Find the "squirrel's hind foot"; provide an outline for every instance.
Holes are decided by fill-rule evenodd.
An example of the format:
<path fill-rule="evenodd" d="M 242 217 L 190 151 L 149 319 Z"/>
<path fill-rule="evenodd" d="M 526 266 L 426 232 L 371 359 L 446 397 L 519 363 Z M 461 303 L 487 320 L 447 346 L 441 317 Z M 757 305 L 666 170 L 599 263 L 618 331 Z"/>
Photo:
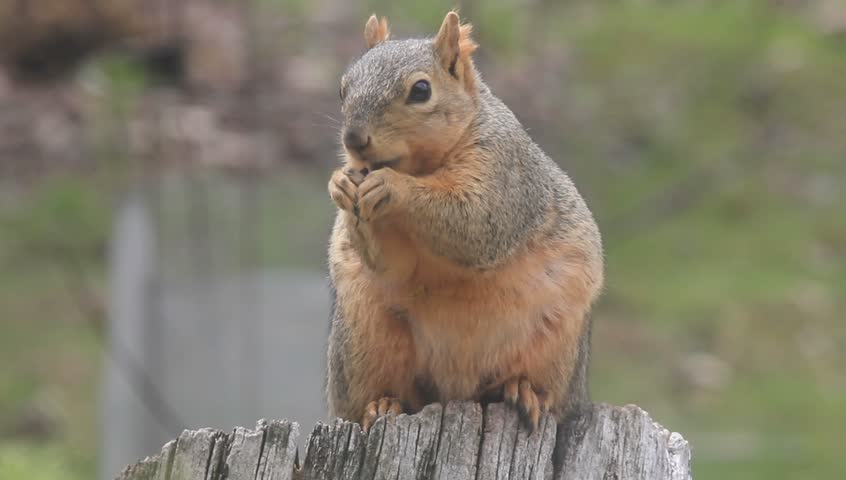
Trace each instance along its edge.
<path fill-rule="evenodd" d="M 549 411 L 551 400 L 549 395 L 545 392 L 534 387 L 528 379 L 524 376 L 506 381 L 503 388 L 503 393 L 504 401 L 508 404 L 516 407 L 522 421 L 531 432 L 537 429 L 541 414 Z"/>
<path fill-rule="evenodd" d="M 361 423 L 363 429 L 366 433 L 379 417 L 387 415 L 398 415 L 404 412 L 402 404 L 398 398 L 392 397 L 383 397 L 376 401 L 371 401 L 365 408 Z"/>

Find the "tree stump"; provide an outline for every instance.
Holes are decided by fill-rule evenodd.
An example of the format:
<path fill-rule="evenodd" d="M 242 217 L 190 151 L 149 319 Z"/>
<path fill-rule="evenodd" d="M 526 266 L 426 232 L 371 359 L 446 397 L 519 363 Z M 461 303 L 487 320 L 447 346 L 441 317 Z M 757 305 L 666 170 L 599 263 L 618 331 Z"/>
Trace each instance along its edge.
<path fill-rule="evenodd" d="M 213 429 L 185 430 L 179 438 L 166 444 L 160 453 L 125 468 L 117 480 L 290 480 L 429 479 L 460 480 L 505 480 L 509 479 L 556 480 L 610 479 L 691 480 L 689 444 L 680 434 L 668 431 L 637 406 L 618 407 L 597 403 L 581 414 L 559 425 L 549 416 L 542 418 L 538 429 L 530 434 L 521 423 L 514 409 L 501 404 L 490 404 L 483 410 L 477 403 L 457 402 L 442 406 L 438 404 L 429 405 L 418 414 L 379 418 L 367 434 L 357 424 L 337 419 L 331 424 L 317 423 L 308 439 L 303 461 L 299 461 L 297 449 L 298 424 L 287 420 L 271 421 L 260 420 L 253 431 L 239 427 L 229 434 Z"/>

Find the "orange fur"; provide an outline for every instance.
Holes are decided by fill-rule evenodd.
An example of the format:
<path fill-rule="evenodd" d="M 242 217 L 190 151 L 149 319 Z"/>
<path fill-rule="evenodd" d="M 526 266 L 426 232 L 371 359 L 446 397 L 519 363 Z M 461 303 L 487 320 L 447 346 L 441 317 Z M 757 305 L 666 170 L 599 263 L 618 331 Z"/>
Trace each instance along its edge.
<path fill-rule="evenodd" d="M 379 18 L 378 20 L 374 13 L 369 19 L 365 27 L 365 31 L 364 35 L 368 48 L 372 48 L 376 45 L 385 41 L 389 38 L 390 33 L 386 17 Z"/>
<path fill-rule="evenodd" d="M 478 44 L 471 38 L 473 28 L 472 24 L 465 24 L 460 26 L 460 31 L 459 50 L 461 57 L 468 59 L 473 52 L 478 48 Z"/>
<path fill-rule="evenodd" d="M 459 26 L 459 61 L 461 68 L 461 77 L 464 83 L 465 87 L 469 91 L 474 92 L 476 87 L 472 55 L 479 46 L 472 37 L 473 28 L 472 24 L 464 24 Z"/>
<path fill-rule="evenodd" d="M 403 399 L 411 410 L 421 409 L 426 400 L 415 389 L 415 378 L 425 378 L 433 381 L 441 398 L 478 398 L 483 387 L 479 379 L 489 378 L 493 385 L 502 385 L 513 377 L 525 375 L 532 384 L 544 387 L 547 402 L 561 408 L 566 405 L 566 382 L 560 381 L 571 376 L 585 319 L 601 279 L 601 268 L 587 261 L 591 247 L 563 240 L 535 239 L 521 252 L 499 268 L 483 272 L 463 268 L 445 258 L 434 255 L 414 238 L 411 227 L 403 223 L 403 215 L 393 215 L 369 225 L 347 223 L 345 228 L 366 229 L 371 242 L 378 245 L 381 271 L 367 269 L 352 250 L 331 253 L 337 260 L 338 294 L 344 317 L 353 320 L 347 325 L 358 344 L 360 365 L 352 370 L 366 372 L 356 385 L 355 408 L 363 409 L 367 403 L 383 395 L 397 396 Z M 416 178 L 423 188 L 454 195 L 461 188 L 474 188 L 466 179 L 478 175 L 482 160 L 470 161 L 465 158 L 462 162 L 448 165 L 434 174 Z M 406 312 L 407 320 L 399 322 L 390 313 L 399 310 Z"/>
<path fill-rule="evenodd" d="M 571 245 L 561 244 L 529 249 L 500 269 L 480 275 L 457 267 L 424 251 L 410 241 L 404 245 L 397 245 L 400 255 L 415 257 L 413 273 L 403 280 L 373 273 L 350 256 L 336 275 L 345 279 L 338 293 L 345 318 L 356 319 L 348 325 L 354 338 L 360 343 L 355 350 L 362 353 L 361 366 L 352 370 L 365 372 L 354 390 L 360 397 L 353 401 L 358 410 L 379 396 L 390 394 L 404 399 L 412 410 L 422 408 L 424 402 L 415 391 L 414 380 L 418 377 L 432 378 L 442 398 L 475 398 L 480 392 L 480 378 L 493 377 L 493 384 L 500 384 L 517 375 L 526 374 L 532 383 L 549 388 L 550 401 L 557 405 L 566 394 L 566 384 L 560 380 L 571 376 L 575 358 L 560 362 L 566 352 L 576 353 L 578 338 L 591 302 L 590 273 L 577 263 L 569 263 L 567 259 L 580 256 Z M 408 311 L 408 322 L 400 322 L 390 314 L 398 308 Z M 557 265 L 559 275 L 551 278 L 546 273 L 549 264 Z"/>
<path fill-rule="evenodd" d="M 463 226 L 451 226 L 444 232 L 422 231 L 409 208 L 465 207 L 467 198 L 479 199 L 489 195 L 519 194 L 492 169 L 490 151 L 479 147 L 479 126 L 471 126 L 480 106 L 471 54 L 478 46 L 471 38 L 472 26 L 461 25 L 455 12 L 448 13 L 432 45 L 443 67 L 422 73 L 434 89 L 430 103 L 410 106 L 399 97 L 370 129 L 372 141 L 366 153 L 371 161 L 395 158 L 390 168 L 375 169 L 352 184 L 337 173 L 330 182 L 330 193 L 339 208 L 329 254 L 338 311 L 346 340 L 342 354 L 344 394 L 334 412 L 348 419 L 358 419 L 368 405 L 384 397 L 399 398 L 408 411 L 420 410 L 427 402 L 479 398 L 497 388 L 523 403 L 536 424 L 539 409 L 550 406 L 559 419 L 567 410 L 569 389 L 577 367 L 587 361 L 580 359 L 590 309 L 599 292 L 603 279 L 600 239 L 587 209 L 572 214 L 566 233 L 561 229 L 562 212 L 551 206 L 544 225 L 535 226 L 531 237 L 483 268 L 467 268 L 445 256 L 435 254 L 431 232 L 446 235 Z M 387 22 L 369 18 L 364 33 L 370 47 L 387 38 Z M 358 171 L 370 165 L 359 155 L 347 151 L 347 166 Z M 491 212 L 479 207 L 468 214 L 491 220 Z M 410 83 L 420 80 L 416 75 L 404 80 Z M 510 226 L 507 216 L 500 225 Z"/>

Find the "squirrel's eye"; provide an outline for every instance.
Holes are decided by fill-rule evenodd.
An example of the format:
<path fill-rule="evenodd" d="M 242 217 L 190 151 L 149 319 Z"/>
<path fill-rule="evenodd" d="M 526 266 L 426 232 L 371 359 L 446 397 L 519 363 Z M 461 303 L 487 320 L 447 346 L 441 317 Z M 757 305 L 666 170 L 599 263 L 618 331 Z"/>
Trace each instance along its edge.
<path fill-rule="evenodd" d="M 431 96 L 431 87 L 428 81 L 424 80 L 418 80 L 412 87 L 409 94 L 407 102 L 410 103 L 422 103 L 428 101 Z"/>

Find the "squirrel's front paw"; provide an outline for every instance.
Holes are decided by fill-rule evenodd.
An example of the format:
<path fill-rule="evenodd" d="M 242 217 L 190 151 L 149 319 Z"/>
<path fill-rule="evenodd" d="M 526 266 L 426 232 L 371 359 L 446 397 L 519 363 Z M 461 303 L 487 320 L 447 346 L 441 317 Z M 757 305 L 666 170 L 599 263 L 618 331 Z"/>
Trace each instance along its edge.
<path fill-rule="evenodd" d="M 384 397 L 376 401 L 370 402 L 365 408 L 361 423 L 362 427 L 365 432 L 369 431 L 370 426 L 381 416 L 389 415 L 398 415 L 404 412 L 400 399 L 391 397 Z"/>
<path fill-rule="evenodd" d="M 358 187 L 358 206 L 359 218 L 365 222 L 373 220 L 386 214 L 398 204 L 400 190 L 396 187 L 401 181 L 401 174 L 389 168 L 384 168 L 369 173 Z"/>
<path fill-rule="evenodd" d="M 346 211 L 351 212 L 355 212 L 358 195 L 358 186 L 363 178 L 363 175 L 349 168 L 341 168 L 333 172 L 328 185 L 328 189 L 331 197 L 338 207 Z"/>
<path fill-rule="evenodd" d="M 525 377 L 514 378 L 506 382 L 504 386 L 504 399 L 506 403 L 516 407 L 524 424 L 533 432 L 538 426 L 541 414 L 548 411 L 552 400 L 547 393 L 543 392 L 532 385 L 532 383 Z"/>

